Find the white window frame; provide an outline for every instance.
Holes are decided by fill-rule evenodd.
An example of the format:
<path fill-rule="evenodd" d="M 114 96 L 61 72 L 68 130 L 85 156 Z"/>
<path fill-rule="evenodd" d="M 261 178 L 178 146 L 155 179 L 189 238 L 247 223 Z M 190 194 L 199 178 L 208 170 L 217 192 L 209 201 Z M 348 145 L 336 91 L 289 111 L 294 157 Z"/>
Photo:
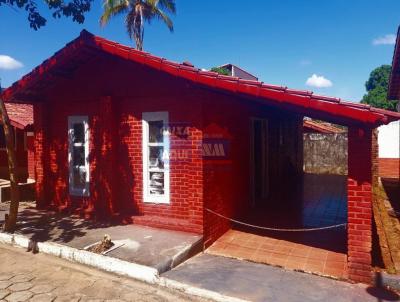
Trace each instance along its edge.
<path fill-rule="evenodd" d="M 151 203 L 170 204 L 170 165 L 169 161 L 170 147 L 170 139 L 168 129 L 168 112 L 142 112 L 142 146 L 143 168 L 143 201 L 146 203 Z M 160 195 L 150 194 L 150 190 L 149 181 L 150 172 L 157 171 L 157 169 L 149 169 L 149 146 L 162 146 L 165 148 L 163 150 L 164 168 L 158 171 L 164 172 L 164 194 Z M 163 133 L 163 143 L 150 143 L 148 139 L 149 137 L 149 126 L 148 121 L 163 121 L 164 126 Z"/>
<path fill-rule="evenodd" d="M 77 196 L 85 197 L 86 196 L 90 196 L 89 185 L 90 180 L 89 159 L 89 133 L 88 116 L 68 116 L 68 152 L 69 174 L 69 191 L 70 195 Z M 85 156 L 85 163 L 84 167 L 86 171 L 86 180 L 84 188 L 78 188 L 74 187 L 73 180 L 73 161 L 72 154 L 74 146 L 84 146 Z M 73 125 L 77 123 L 84 123 L 84 143 L 73 143 Z"/>

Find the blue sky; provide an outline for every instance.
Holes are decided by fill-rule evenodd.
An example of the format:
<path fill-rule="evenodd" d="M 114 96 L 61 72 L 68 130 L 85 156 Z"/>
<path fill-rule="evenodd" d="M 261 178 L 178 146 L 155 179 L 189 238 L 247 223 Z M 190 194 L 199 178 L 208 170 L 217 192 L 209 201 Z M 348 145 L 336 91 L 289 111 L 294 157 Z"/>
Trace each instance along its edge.
<path fill-rule="evenodd" d="M 256 1 L 207 0 L 201 1 L 177 0 L 177 15 L 173 18 L 176 30 L 171 34 L 166 27 L 157 21 L 146 27 L 144 49 L 156 55 L 180 62 L 189 61 L 199 68 L 208 68 L 230 62 L 238 65 L 259 77 L 264 82 L 301 89 L 312 90 L 321 94 L 339 97 L 353 101 L 359 101 L 365 92 L 364 84 L 371 70 L 379 65 L 391 63 L 393 52 L 393 37 L 400 22 L 400 0 L 332 0 L 328 1 L 316 0 L 278 0 L 274 1 L 260 0 Z M 82 29 L 86 29 L 93 33 L 124 44 L 133 45 L 125 31 L 123 17 L 117 18 L 104 28 L 100 27 L 98 22 L 102 9 L 101 1 L 95 0 L 91 11 L 82 25 L 77 24 L 66 18 L 55 20 L 46 13 L 48 20 L 47 26 L 37 31 L 30 29 L 24 11 L 16 11 L 4 6 L 0 6 L 0 62 L 0 76 L 3 87 L 7 87 L 77 36 Z M 5 56 L 10 56 L 24 65 L 18 66 Z M 15 68 L 4 70 L 4 65 Z"/>

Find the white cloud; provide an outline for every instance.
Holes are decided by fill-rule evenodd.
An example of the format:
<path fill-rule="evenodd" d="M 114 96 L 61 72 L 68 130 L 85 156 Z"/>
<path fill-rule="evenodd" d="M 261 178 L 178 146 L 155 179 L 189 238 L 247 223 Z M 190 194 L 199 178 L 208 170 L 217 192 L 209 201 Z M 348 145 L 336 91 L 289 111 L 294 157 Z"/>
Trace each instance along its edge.
<path fill-rule="evenodd" d="M 319 88 L 325 88 L 330 87 L 334 84 L 328 79 L 327 79 L 323 76 L 319 76 L 316 74 L 314 74 L 306 80 L 306 85 Z"/>
<path fill-rule="evenodd" d="M 313 63 L 309 60 L 305 59 L 302 60 L 298 63 L 302 66 L 307 66 L 312 64 Z"/>
<path fill-rule="evenodd" d="M 10 70 L 15 69 L 17 69 L 23 67 L 23 64 L 15 59 L 9 56 L 5 55 L 0 55 L 0 69 Z"/>
<path fill-rule="evenodd" d="M 392 34 L 386 34 L 386 35 L 379 37 L 373 40 L 372 43 L 374 45 L 394 45 L 396 42 L 396 35 Z"/>

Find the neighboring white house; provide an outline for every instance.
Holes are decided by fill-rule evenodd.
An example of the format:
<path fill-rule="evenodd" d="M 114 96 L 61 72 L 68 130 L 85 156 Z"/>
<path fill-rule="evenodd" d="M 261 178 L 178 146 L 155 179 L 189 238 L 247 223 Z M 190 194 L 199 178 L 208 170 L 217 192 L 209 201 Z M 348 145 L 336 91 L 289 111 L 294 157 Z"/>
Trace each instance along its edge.
<path fill-rule="evenodd" d="M 383 177 L 399 177 L 400 171 L 400 121 L 396 121 L 391 123 L 387 125 L 380 126 L 378 129 L 379 133 L 378 135 L 379 153 L 379 175 Z"/>

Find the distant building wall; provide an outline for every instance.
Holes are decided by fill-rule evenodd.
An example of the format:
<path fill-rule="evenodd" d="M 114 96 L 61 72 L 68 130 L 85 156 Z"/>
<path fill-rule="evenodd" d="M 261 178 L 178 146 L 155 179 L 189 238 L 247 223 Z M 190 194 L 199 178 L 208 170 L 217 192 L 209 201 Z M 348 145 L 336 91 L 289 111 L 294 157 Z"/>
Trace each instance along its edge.
<path fill-rule="evenodd" d="M 379 159 L 379 177 L 396 178 L 400 178 L 400 121 L 396 121 L 378 128 Z"/>
<path fill-rule="evenodd" d="M 304 145 L 304 173 L 323 174 L 330 174 L 347 175 L 348 170 L 347 157 L 347 150 L 348 140 L 347 133 L 324 134 L 320 133 L 303 133 Z"/>

